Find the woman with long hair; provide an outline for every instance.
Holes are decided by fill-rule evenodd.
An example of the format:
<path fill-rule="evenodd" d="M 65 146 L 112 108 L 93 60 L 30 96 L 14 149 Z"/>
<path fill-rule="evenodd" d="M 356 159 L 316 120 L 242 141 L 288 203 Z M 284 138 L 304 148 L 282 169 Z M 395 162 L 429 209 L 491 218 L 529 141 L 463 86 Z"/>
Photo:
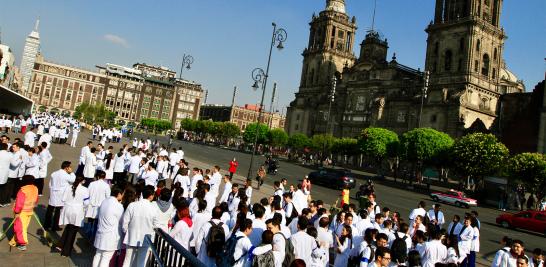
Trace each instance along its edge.
<path fill-rule="evenodd" d="M 61 237 L 60 242 L 56 249 L 60 251 L 62 256 L 69 257 L 73 249 L 74 242 L 79 229 L 83 224 L 84 216 L 85 218 L 84 208 L 89 197 L 89 192 L 87 188 L 83 186 L 84 178 L 80 176 L 75 179 L 72 187 L 68 187 L 63 194 L 63 203 L 64 205 L 61 211 L 59 225 L 65 225 L 65 228 Z"/>
<path fill-rule="evenodd" d="M 344 225 L 341 232 L 341 236 L 339 237 L 335 235 L 336 242 L 334 267 L 344 267 L 348 265 L 349 255 L 351 251 L 352 245 L 352 228 L 348 225 Z"/>
<path fill-rule="evenodd" d="M 192 230 L 193 222 L 189 212 L 189 206 L 185 200 L 178 203 L 176 208 L 177 210 L 177 216 L 179 219 L 178 221 L 172 229 L 169 234 L 180 244 L 186 249 L 189 250 L 190 248 L 189 241 L 192 234 Z"/>
<path fill-rule="evenodd" d="M 113 161 L 113 156 L 111 153 L 107 153 L 105 157 L 104 162 L 106 177 L 105 179 L 110 186 L 112 184 L 113 174 L 114 173 L 113 169 L 114 165 L 112 161 Z"/>

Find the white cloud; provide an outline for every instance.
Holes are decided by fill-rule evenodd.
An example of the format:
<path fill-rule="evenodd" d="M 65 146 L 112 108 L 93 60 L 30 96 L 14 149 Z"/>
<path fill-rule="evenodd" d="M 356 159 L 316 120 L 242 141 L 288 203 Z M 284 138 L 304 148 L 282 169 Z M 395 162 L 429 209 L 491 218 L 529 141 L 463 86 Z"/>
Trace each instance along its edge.
<path fill-rule="evenodd" d="M 116 44 L 126 48 L 129 48 L 129 45 L 127 41 L 123 38 L 119 36 L 112 34 L 105 34 L 103 37 L 103 39 L 108 41 L 114 44 Z"/>

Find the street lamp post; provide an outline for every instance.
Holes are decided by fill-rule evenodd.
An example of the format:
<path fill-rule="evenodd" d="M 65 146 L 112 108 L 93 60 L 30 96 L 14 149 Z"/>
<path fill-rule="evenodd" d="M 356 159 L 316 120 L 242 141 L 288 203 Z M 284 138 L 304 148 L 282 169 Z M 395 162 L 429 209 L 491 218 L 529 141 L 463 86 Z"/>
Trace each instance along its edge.
<path fill-rule="evenodd" d="M 182 79 L 182 75 L 184 68 L 189 69 L 187 70 L 191 69 L 191 64 L 193 64 L 194 60 L 194 59 L 191 55 L 187 54 L 189 55 L 184 54 L 181 66 L 180 75 L 179 73 L 179 78 Z"/>
<path fill-rule="evenodd" d="M 247 175 L 247 179 L 251 179 L 254 158 L 256 153 L 259 131 L 259 126 L 262 115 L 262 108 L 264 104 L 265 91 L 266 89 L 270 66 L 272 51 L 274 45 L 278 42 L 277 48 L 280 50 L 284 48 L 283 43 L 287 38 L 287 34 L 285 30 L 281 28 L 277 29 L 277 25 L 274 23 L 272 23 L 273 29 L 272 40 L 270 46 L 269 54 L 267 64 L 266 71 L 260 68 L 257 68 L 252 71 L 252 76 L 254 83 L 252 87 L 254 90 L 258 90 L 260 83 L 262 86 L 262 92 L 260 104 L 258 112 L 258 117 L 255 135 L 253 147 L 253 151 L 251 156 L 250 163 Z M 260 184 L 258 182 L 258 189 L 260 188 Z"/>
<path fill-rule="evenodd" d="M 334 102 L 335 98 L 335 94 L 337 82 L 337 77 L 336 79 L 335 74 L 332 78 L 332 86 L 329 97 L 329 104 L 327 116 L 327 124 L 326 133 L 331 133 L 334 131 L 330 131 L 331 112 L 332 103 Z"/>
<path fill-rule="evenodd" d="M 423 110 L 424 100 L 427 96 L 428 86 L 429 82 L 430 72 L 429 71 L 425 71 L 424 74 L 424 83 L 422 89 L 421 96 L 421 100 L 419 116 L 418 123 L 418 128 L 422 127 L 421 126 L 422 116 Z"/>

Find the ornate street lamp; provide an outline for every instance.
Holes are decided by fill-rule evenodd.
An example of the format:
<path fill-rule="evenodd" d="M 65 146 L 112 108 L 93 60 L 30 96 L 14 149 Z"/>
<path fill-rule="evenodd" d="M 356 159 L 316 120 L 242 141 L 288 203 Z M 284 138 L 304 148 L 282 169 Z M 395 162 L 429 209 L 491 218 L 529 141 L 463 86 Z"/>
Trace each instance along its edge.
<path fill-rule="evenodd" d="M 182 75 L 184 68 L 188 69 L 189 71 L 191 68 L 191 64 L 193 64 L 194 60 L 194 59 L 191 55 L 187 54 L 189 55 L 184 54 L 181 66 L 180 75 L 179 73 L 179 78 L 182 79 Z"/>

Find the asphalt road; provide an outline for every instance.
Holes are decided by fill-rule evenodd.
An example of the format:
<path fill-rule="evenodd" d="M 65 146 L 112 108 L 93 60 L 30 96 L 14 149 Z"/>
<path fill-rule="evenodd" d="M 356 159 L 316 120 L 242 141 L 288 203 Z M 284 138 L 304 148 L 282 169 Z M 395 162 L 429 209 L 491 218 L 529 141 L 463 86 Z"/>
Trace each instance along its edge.
<path fill-rule="evenodd" d="M 490 208 L 479 207 L 472 209 L 478 211 L 481 224 L 481 244 L 480 253 L 483 259 L 492 260 L 495 253 L 499 248 L 499 240 L 505 235 L 515 239 L 523 239 L 527 251 L 531 251 L 535 248 L 546 249 L 546 238 L 542 235 L 530 232 L 502 228 L 495 223 L 495 218 L 503 212 Z M 234 156 L 239 162 L 238 174 L 247 175 L 251 155 L 237 151 L 187 142 L 175 141 L 174 146 L 181 145 L 188 158 L 220 166 L 226 172 L 230 161 Z M 411 210 L 416 207 L 418 202 L 422 200 L 426 201 L 428 210 L 433 203 L 428 195 L 417 193 L 409 190 L 394 188 L 376 183 L 377 200 L 381 207 L 388 207 L 393 211 L 399 211 L 403 218 L 407 218 Z M 304 176 L 314 170 L 287 162 L 281 162 L 278 174 L 274 176 L 268 175 L 265 182 L 271 184 L 276 180 L 286 177 L 289 185 L 299 183 Z M 313 185 L 312 192 L 313 199 L 320 199 L 331 205 L 339 198 L 340 191 L 317 185 Z M 465 213 L 471 210 L 443 204 L 442 208 L 445 218 L 450 221 L 453 215 L 457 214 L 463 217 Z M 254 173 L 265 160 L 265 156 L 255 156 Z M 357 188 L 364 181 L 357 179 Z M 352 190 L 353 198 L 356 190 Z"/>

